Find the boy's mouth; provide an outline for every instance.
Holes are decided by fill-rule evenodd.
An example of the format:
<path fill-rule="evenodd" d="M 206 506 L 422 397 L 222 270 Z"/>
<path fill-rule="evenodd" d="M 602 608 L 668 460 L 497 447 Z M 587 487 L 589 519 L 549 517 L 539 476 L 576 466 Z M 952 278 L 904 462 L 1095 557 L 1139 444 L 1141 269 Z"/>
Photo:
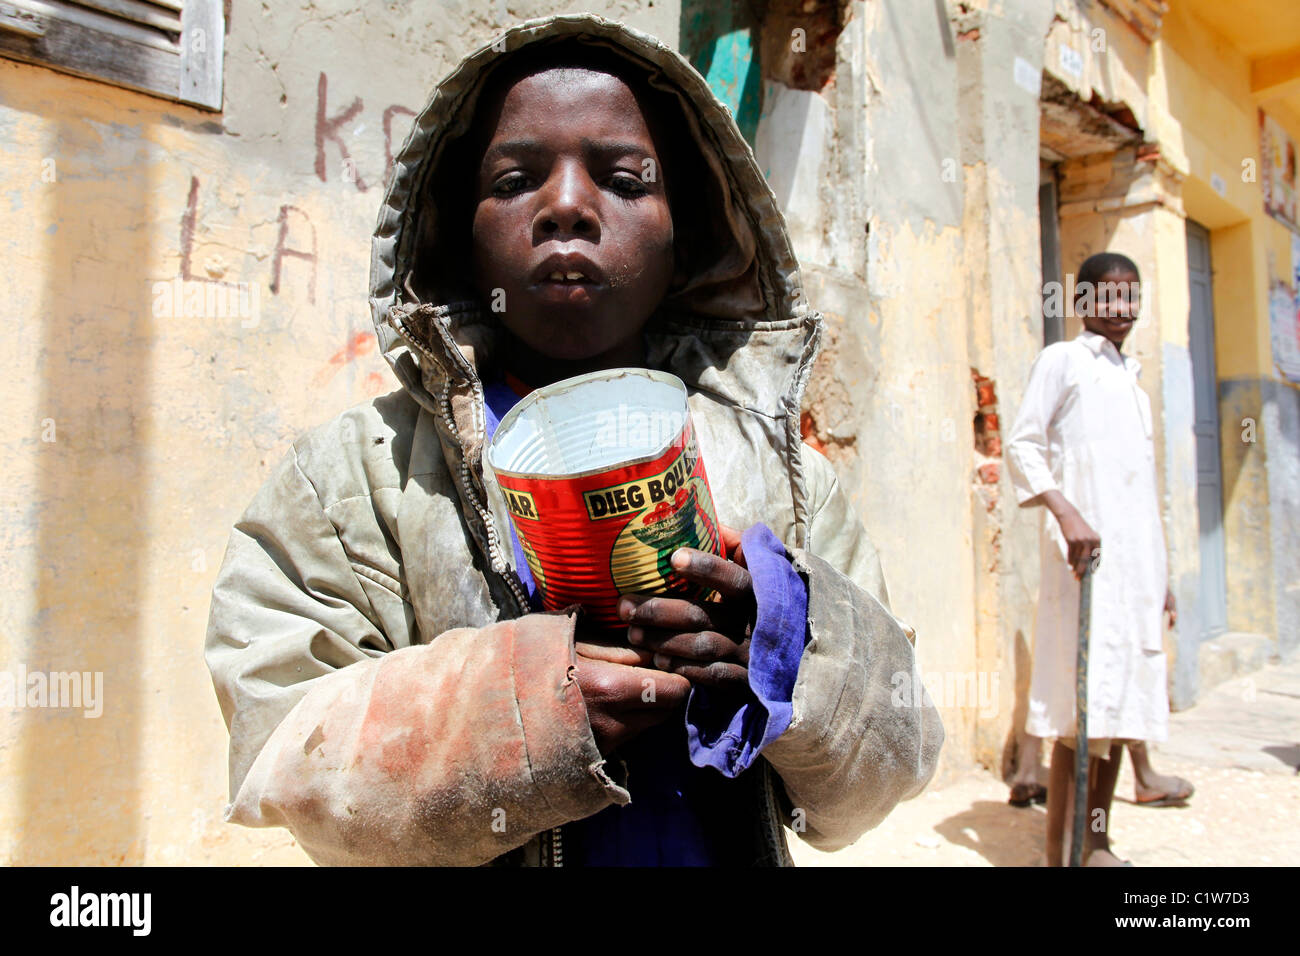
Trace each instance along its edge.
<path fill-rule="evenodd" d="M 553 305 L 584 306 L 592 304 L 593 297 L 604 288 L 604 272 L 590 260 L 576 252 L 554 253 L 542 261 L 533 272 L 533 288 L 544 302 Z"/>
<path fill-rule="evenodd" d="M 577 284 L 596 285 L 602 284 L 605 279 L 603 272 L 598 266 L 585 256 L 576 252 L 560 252 L 546 257 L 535 269 L 532 276 L 535 285 L 542 286 L 549 284 L 573 285 Z"/>

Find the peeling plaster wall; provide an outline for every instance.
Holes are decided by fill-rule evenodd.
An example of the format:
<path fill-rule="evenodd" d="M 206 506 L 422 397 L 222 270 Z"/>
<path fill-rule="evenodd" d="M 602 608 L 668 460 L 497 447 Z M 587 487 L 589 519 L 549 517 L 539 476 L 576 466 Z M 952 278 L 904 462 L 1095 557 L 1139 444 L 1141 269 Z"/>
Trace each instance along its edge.
<path fill-rule="evenodd" d="M 1272 546 L 1272 587 L 1275 600 L 1275 632 L 1277 653 L 1284 655 L 1294 654 L 1300 645 L 1300 389 L 1273 380 L 1263 384 L 1263 427 L 1269 437 L 1268 478 L 1270 491 L 1269 512 Z"/>
<path fill-rule="evenodd" d="M 1043 67 L 1086 103 L 1093 102 L 1100 106 L 1121 107 L 1131 113 L 1139 128 L 1148 129 L 1153 121 L 1147 86 L 1151 46 L 1110 9 L 1093 0 L 1052 0 L 1052 14 L 1043 57 Z"/>
<path fill-rule="evenodd" d="M 849 19 L 839 38 L 836 74 L 830 87 L 815 94 L 768 84 L 756 142 L 757 155 L 789 216 L 811 303 L 828 317 L 828 338 L 806 400 L 814 440 L 826 448 L 882 556 L 895 613 L 916 627 L 918 657 L 948 731 L 939 777 L 978 761 L 995 766 L 1010 731 L 1031 632 L 1037 581 L 1037 516 L 1020 512 L 994 466 L 992 491 L 976 473 L 973 370 L 995 377 L 1014 402 L 1040 343 L 1037 209 L 1038 167 L 1037 92 L 1018 86 L 1011 65 L 1017 55 L 1028 57 L 1036 74 L 1050 11 L 1038 5 L 950 5 L 945 14 L 932 5 L 883 0 L 849 5 Z"/>
<path fill-rule="evenodd" d="M 1042 346 L 1041 296 L 1042 270 L 1038 212 L 1039 168 L 1039 95 L 1027 78 L 1041 74 L 1043 42 L 1051 17 L 1043 4 L 1008 4 L 983 12 L 959 13 L 955 18 L 960 85 L 959 130 L 966 187 L 964 218 L 965 250 L 960 269 L 965 281 L 968 362 L 971 373 L 987 378 L 995 390 L 997 417 L 1009 429 L 1022 397 L 1029 369 Z M 1009 761 L 1017 730 L 1026 710 L 1038 584 L 1038 533 L 1044 510 L 1019 508 L 1009 477 L 996 461 L 969 477 L 975 553 L 976 672 L 1000 675 L 997 715 L 981 714 L 975 728 L 975 756 L 987 766 L 1001 767 Z M 971 422 L 973 406 L 963 421 Z"/>
<path fill-rule="evenodd" d="M 942 711 L 948 738 L 943 754 L 944 768 L 970 765 L 976 707 L 958 707 L 942 697 L 942 674 L 975 670 L 974 579 L 969 495 L 971 387 L 964 326 L 966 285 L 954 274 L 946 281 L 935 264 L 960 262 L 962 251 L 963 187 L 956 130 L 957 84 L 950 23 L 931 6 L 884 0 L 851 4 L 851 20 L 841 36 L 835 90 L 837 147 L 848 154 L 856 138 L 865 145 L 861 178 L 841 177 L 820 207 L 827 234 L 796 247 L 806 271 L 809 301 L 827 315 L 830 341 L 810 386 L 809 404 L 860 516 L 879 547 L 895 613 L 915 627 L 922 675 L 941 675 L 926 682 Z M 841 153 L 830 161 L 834 165 L 861 161 Z"/>
<path fill-rule="evenodd" d="M 0 149 L 5 157 L 0 223 L 10 278 L 4 305 L 12 333 L 0 365 L 6 414 L 0 433 L 9 493 L 4 502 L 0 658 L 10 670 L 103 672 L 103 715 L 87 719 L 81 710 L 14 708 L 0 726 L 0 862 L 32 864 L 306 863 L 283 830 L 253 831 L 225 825 L 227 735 L 201 656 L 210 590 L 231 525 L 294 435 L 397 384 L 376 352 L 366 299 L 371 238 L 388 161 L 433 85 L 462 56 L 517 20 L 556 12 L 554 4 L 384 3 L 357 5 L 327 0 L 311 4 L 232 4 L 226 45 L 224 112 L 212 114 L 30 65 L 0 59 Z M 591 9 L 677 43 L 677 4 L 600 2 L 560 5 L 562 10 Z M 237 285 L 249 308 L 166 302 L 161 288 L 180 274 Z"/>

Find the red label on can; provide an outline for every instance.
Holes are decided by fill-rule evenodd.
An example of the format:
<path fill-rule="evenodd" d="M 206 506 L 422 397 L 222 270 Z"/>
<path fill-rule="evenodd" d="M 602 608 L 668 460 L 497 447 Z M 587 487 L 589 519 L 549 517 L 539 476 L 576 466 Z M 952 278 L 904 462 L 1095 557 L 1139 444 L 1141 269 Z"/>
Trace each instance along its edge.
<path fill-rule="evenodd" d="M 528 564 L 547 610 L 558 610 L 575 603 L 584 605 L 600 625 L 619 626 L 616 608 L 620 594 L 668 594 L 695 600 L 704 595 L 702 589 L 679 576 L 669 565 L 672 552 L 684 546 L 722 555 L 723 551 L 713 501 L 689 417 L 676 440 L 656 459 L 612 468 L 601 473 L 565 478 L 528 477 L 498 473 L 498 479 Z"/>

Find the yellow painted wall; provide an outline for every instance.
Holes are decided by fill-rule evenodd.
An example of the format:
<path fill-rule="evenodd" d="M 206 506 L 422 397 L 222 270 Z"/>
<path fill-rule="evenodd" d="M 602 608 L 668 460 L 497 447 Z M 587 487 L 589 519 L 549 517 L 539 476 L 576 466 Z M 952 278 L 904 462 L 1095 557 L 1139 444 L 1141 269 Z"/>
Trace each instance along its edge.
<path fill-rule="evenodd" d="M 1257 105 L 1251 95 L 1249 60 L 1180 5 L 1173 4 L 1162 28 L 1165 94 L 1180 131 L 1179 144 L 1188 157 L 1188 183 L 1184 186 L 1189 216 L 1212 230 L 1217 322 L 1231 323 L 1232 334 L 1216 336 L 1216 359 L 1220 378 L 1253 375 L 1273 375 L 1266 292 L 1269 278 L 1285 276 L 1290 267 L 1290 229 L 1264 213 L 1258 173 L 1260 146 Z M 1233 237 L 1220 246 L 1216 228 L 1248 220 L 1259 236 L 1248 249 Z M 1263 103 L 1264 108 L 1295 139 L 1300 140 L 1300 120 L 1278 103 Z M 1226 193 L 1221 197 L 1210 188 L 1211 177 L 1217 174 L 1223 181 Z M 1256 163 L 1256 175 L 1251 180 L 1245 162 Z M 1270 275 L 1268 257 L 1271 251 L 1276 265 Z M 1220 284 L 1233 290 L 1220 296 Z"/>
<path fill-rule="evenodd" d="M 340 0 L 327 0 L 306 9 L 234 3 L 226 44 L 224 112 L 212 114 L 35 66 L 0 59 L 0 229 L 7 267 L 3 303 L 8 336 L 0 357 L 0 453 L 6 465 L 0 585 L 0 668 L 103 673 L 102 715 L 85 718 L 81 709 L 0 708 L 0 863 L 302 863 L 306 859 L 283 830 L 253 831 L 224 824 L 227 736 L 201 654 L 209 595 L 231 525 L 294 435 L 397 384 L 375 352 L 367 302 L 370 243 L 389 152 L 399 149 L 413 111 L 452 64 L 505 26 L 470 8 L 389 6 L 376 18 Z M 246 315 L 192 314 L 167 308 L 155 286 L 179 275 L 187 245 L 194 277 L 244 284 L 259 306 Z M 676 43 L 678 8 L 597 3 L 595 8 Z M 328 119 L 357 108 L 338 130 L 358 176 L 349 180 L 340 144 L 327 137 L 318 155 L 315 126 L 322 85 Z M 512 3 L 518 19 L 555 12 L 553 3 Z M 277 244 L 283 247 L 279 287 L 273 291 Z M 181 241 L 190 217 L 193 242 Z"/>
<path fill-rule="evenodd" d="M 1273 634 L 1277 625 L 1272 580 L 1272 551 L 1268 473 L 1269 436 L 1262 423 L 1263 383 L 1280 381 L 1273 363 L 1269 317 L 1269 287 L 1276 280 L 1290 284 L 1291 230 L 1264 212 L 1260 176 L 1259 105 L 1250 93 L 1250 66 L 1247 57 L 1180 4 L 1173 4 L 1162 29 L 1163 95 L 1177 124 L 1177 144 L 1187 155 L 1188 170 L 1182 193 L 1188 216 L 1210 229 L 1216 337 L 1216 373 L 1220 383 L 1220 424 L 1229 630 Z M 1300 140 L 1300 120 L 1277 101 L 1261 105 L 1295 139 Z M 1210 186 L 1215 175 L 1222 179 L 1222 196 Z"/>

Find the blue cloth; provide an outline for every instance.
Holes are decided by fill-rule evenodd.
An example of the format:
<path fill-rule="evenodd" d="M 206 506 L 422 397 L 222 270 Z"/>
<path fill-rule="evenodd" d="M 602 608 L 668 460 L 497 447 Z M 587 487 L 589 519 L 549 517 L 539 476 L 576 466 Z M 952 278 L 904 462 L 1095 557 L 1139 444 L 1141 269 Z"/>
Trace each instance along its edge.
<path fill-rule="evenodd" d="M 720 694 L 708 687 L 693 688 L 687 702 L 686 717 L 691 762 L 700 767 L 710 766 L 732 779 L 751 766 L 761 751 L 787 729 L 792 717 L 792 693 L 797 678 L 799 662 L 807 640 L 807 587 L 792 566 L 783 545 L 765 524 L 756 524 L 742 534 L 742 549 L 752 580 L 757 606 L 756 622 L 750 639 L 749 686 L 747 694 Z"/>
<path fill-rule="evenodd" d="M 627 766 L 633 802 L 623 807 L 614 806 L 565 827 L 566 860 L 586 866 L 652 865 L 705 866 L 717 863 L 692 795 L 699 791 L 698 774 L 711 768 L 732 779 L 750 767 L 765 747 L 787 730 L 792 716 L 792 697 L 800 658 L 807 641 L 807 588 L 791 565 L 786 549 L 767 526 L 758 523 L 742 534 L 742 547 L 753 582 L 758 614 L 751 637 L 747 689 L 727 693 L 708 688 L 694 688 L 688 698 L 684 724 L 664 723 L 645 732 L 623 748 L 621 756 Z M 487 432 L 490 441 L 501 419 L 521 398 L 501 380 L 485 384 Z M 509 530 L 516 567 L 534 609 L 540 609 L 540 599 L 512 523 Z"/>

